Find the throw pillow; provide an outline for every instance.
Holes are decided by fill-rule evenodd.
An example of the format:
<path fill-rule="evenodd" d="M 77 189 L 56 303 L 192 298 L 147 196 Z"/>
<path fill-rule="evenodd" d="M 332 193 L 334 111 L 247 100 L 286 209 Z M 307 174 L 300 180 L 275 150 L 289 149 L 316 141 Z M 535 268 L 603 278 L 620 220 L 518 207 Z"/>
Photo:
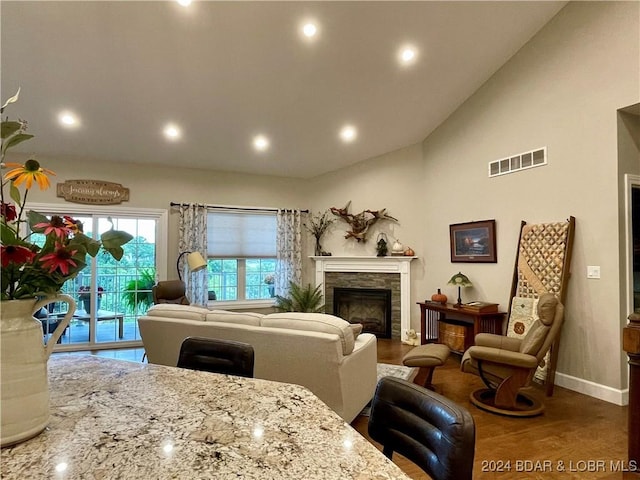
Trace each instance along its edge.
<path fill-rule="evenodd" d="M 359 323 L 354 323 L 356 324 L 350 324 L 350 329 L 351 327 L 354 336 L 354 340 L 357 340 L 358 335 L 363 332 L 363 325 Z"/>

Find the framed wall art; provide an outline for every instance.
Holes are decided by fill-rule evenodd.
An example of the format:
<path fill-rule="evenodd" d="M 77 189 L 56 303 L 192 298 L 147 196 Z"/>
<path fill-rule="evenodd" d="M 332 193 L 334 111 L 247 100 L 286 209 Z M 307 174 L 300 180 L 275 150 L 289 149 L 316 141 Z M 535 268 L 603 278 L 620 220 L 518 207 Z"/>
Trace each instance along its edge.
<path fill-rule="evenodd" d="M 495 220 L 484 220 L 450 225 L 450 238 L 451 262 L 472 263 L 497 263 L 497 255 L 495 229 Z"/>

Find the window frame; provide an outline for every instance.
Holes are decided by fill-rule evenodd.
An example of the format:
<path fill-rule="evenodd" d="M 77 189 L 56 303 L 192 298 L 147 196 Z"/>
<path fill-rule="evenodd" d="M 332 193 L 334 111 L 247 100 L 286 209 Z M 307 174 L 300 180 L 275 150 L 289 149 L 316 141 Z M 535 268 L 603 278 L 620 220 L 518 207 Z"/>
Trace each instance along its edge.
<path fill-rule="evenodd" d="M 213 253 L 207 252 L 207 262 L 211 260 L 237 260 L 237 293 L 238 299 L 234 300 L 208 300 L 207 306 L 213 308 L 223 308 L 228 310 L 254 308 L 271 308 L 275 303 L 275 298 L 249 299 L 244 298 L 246 291 L 246 279 L 247 281 L 246 261 L 256 259 L 274 259 L 277 263 L 277 256 L 272 257 L 252 256 L 217 256 Z M 214 213 L 225 214 L 225 208 L 228 208 L 227 213 L 234 215 L 242 214 L 251 215 L 271 215 L 275 218 L 276 224 L 274 235 L 277 235 L 277 212 L 265 211 L 258 213 L 258 210 L 249 207 L 245 212 L 242 207 L 221 207 L 216 211 L 211 211 L 207 215 Z"/>
<path fill-rule="evenodd" d="M 269 297 L 270 298 L 253 299 L 239 298 L 235 300 L 211 300 L 206 303 L 211 308 L 223 307 L 230 310 L 248 308 L 265 308 L 272 307 L 275 303 L 275 298 Z M 247 276 L 246 263 L 247 260 L 263 259 L 278 261 L 275 257 L 267 257 L 263 258 L 251 257 L 218 257 L 208 256 L 206 261 L 215 260 L 237 260 L 237 274 L 238 281 L 236 286 L 238 293 L 238 297 L 241 291 L 243 298 L 246 292 L 246 274 Z"/>

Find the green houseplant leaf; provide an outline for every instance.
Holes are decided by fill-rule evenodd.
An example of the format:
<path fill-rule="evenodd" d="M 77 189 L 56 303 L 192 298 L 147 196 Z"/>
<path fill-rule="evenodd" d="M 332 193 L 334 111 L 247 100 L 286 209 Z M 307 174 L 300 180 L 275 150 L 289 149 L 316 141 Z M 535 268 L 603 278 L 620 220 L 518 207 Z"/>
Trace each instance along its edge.
<path fill-rule="evenodd" d="M 324 308 L 323 297 L 321 291 L 321 284 L 313 288 L 310 283 L 304 286 L 304 287 L 293 282 L 290 282 L 288 296 L 286 297 L 276 295 L 275 307 L 278 311 L 287 312 L 299 312 L 324 313 Z"/>

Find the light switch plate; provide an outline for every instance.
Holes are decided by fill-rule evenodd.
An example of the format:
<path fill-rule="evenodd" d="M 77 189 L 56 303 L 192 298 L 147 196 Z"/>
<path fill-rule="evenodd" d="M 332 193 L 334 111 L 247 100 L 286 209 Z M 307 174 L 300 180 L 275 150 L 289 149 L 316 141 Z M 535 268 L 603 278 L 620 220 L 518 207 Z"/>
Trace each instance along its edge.
<path fill-rule="evenodd" d="M 600 266 L 587 266 L 587 278 L 592 279 L 600 279 L 601 275 L 600 274 Z"/>

